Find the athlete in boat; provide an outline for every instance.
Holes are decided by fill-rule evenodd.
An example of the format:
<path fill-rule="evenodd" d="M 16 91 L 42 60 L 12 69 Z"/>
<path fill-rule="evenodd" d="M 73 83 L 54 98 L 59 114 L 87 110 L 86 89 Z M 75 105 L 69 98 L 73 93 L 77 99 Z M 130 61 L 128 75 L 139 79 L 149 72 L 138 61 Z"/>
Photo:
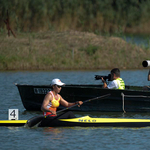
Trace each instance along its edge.
<path fill-rule="evenodd" d="M 65 107 L 68 107 L 78 104 L 79 108 L 83 103 L 82 101 L 77 101 L 73 103 L 70 103 L 63 99 L 60 94 L 57 93 L 61 93 L 60 92 L 63 85 L 66 85 L 59 80 L 61 79 L 53 79 L 51 84 L 52 88 L 52 91 L 48 92 L 45 97 L 42 104 L 41 109 L 43 111 L 43 115 L 46 116 L 45 119 L 43 119 L 39 126 L 49 126 L 49 123 L 55 122 L 55 124 L 58 120 L 59 119 L 75 118 L 75 115 L 70 111 L 69 111 L 57 116 L 57 112 L 56 112 L 58 107 L 59 107 L 60 104 Z"/>
<path fill-rule="evenodd" d="M 120 78 L 120 70 L 117 68 L 115 68 L 111 70 L 111 82 L 107 85 L 106 81 L 102 78 L 103 86 L 103 88 L 114 89 L 123 89 L 121 90 L 125 89 L 125 84 L 122 78 Z"/>

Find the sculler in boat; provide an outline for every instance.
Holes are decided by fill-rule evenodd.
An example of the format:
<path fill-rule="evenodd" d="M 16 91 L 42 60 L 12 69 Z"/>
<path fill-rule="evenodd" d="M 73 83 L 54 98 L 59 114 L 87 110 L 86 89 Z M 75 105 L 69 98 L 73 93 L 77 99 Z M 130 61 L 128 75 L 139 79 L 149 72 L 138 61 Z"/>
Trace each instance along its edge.
<path fill-rule="evenodd" d="M 79 108 L 83 103 L 82 101 L 77 101 L 73 103 L 70 103 L 63 99 L 60 94 L 57 93 L 60 93 L 62 86 L 66 84 L 62 82 L 61 83 L 60 79 L 53 79 L 51 84 L 52 88 L 52 91 L 48 92 L 45 97 L 42 104 L 41 109 L 43 111 L 43 115 L 46 117 L 41 121 L 42 122 L 38 125 L 42 127 L 45 126 L 49 126 L 50 124 L 52 125 L 53 123 L 56 124 L 59 122 L 58 119 L 63 119 L 76 118 L 76 116 L 70 111 L 64 113 L 57 116 L 56 112 L 57 110 L 57 106 L 58 108 L 60 104 L 65 107 L 68 107 L 73 106 L 77 104 L 78 104 Z"/>
<path fill-rule="evenodd" d="M 111 81 L 107 86 L 107 84 L 103 77 L 101 78 L 103 83 L 103 88 L 114 89 L 123 89 L 121 90 L 125 89 L 125 84 L 122 78 L 120 78 L 120 70 L 117 68 L 115 68 L 111 70 Z"/>

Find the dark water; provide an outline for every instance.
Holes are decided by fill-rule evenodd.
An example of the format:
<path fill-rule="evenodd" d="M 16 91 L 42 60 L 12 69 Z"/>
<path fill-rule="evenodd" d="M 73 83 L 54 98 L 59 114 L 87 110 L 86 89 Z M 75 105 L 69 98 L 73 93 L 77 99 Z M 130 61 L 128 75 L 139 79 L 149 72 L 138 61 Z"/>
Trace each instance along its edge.
<path fill-rule="evenodd" d="M 150 145 L 150 128 L 115 128 L 111 127 L 107 128 L 97 127 L 85 127 L 87 128 L 79 127 L 57 128 L 44 128 L 10 127 L 0 127 L 0 143 L 1 149 L 8 149 L 23 150 L 29 149 L 36 150 L 40 149 L 44 150 L 63 149 L 61 150 L 79 149 L 84 150 L 91 149 L 95 150 L 104 149 L 137 149 L 149 149 Z M 19 109 L 19 119 L 24 119 L 26 120 L 36 115 L 41 114 L 41 112 L 26 111 L 23 106 L 17 88 L 13 83 L 24 84 L 50 84 L 51 80 L 56 77 L 60 79 L 67 84 L 100 84 L 102 81 L 95 81 L 94 77 L 96 74 L 101 75 L 108 75 L 109 71 L 105 70 L 106 71 L 62 71 L 40 72 L 0 72 L 0 84 L 1 82 L 0 91 L 1 98 L 0 101 L 0 120 L 8 120 L 8 109 Z M 127 85 L 140 85 L 138 86 L 150 85 L 150 84 L 147 80 L 148 69 L 146 70 L 122 70 L 121 75 Z M 88 115 L 91 117 L 115 117 L 138 118 L 146 118 L 150 119 L 150 113 L 129 113 L 123 114 L 122 112 L 118 113 L 90 112 L 74 112 L 77 117 Z"/>

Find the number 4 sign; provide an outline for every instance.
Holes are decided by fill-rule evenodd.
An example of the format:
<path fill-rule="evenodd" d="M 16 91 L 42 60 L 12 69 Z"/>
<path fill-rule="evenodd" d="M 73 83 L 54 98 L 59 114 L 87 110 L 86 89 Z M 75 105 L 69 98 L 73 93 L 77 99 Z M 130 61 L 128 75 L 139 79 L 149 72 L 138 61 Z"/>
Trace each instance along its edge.
<path fill-rule="evenodd" d="M 9 120 L 18 120 L 19 119 L 18 115 L 19 115 L 18 109 L 9 109 L 8 116 Z"/>

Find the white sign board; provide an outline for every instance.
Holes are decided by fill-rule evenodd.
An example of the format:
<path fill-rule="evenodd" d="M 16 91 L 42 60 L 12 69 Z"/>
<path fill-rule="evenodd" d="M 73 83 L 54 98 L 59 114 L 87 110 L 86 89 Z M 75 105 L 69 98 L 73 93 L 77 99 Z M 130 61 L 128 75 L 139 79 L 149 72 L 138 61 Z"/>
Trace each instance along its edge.
<path fill-rule="evenodd" d="M 8 120 L 18 120 L 19 118 L 19 113 L 18 109 L 9 109 L 8 114 Z"/>

